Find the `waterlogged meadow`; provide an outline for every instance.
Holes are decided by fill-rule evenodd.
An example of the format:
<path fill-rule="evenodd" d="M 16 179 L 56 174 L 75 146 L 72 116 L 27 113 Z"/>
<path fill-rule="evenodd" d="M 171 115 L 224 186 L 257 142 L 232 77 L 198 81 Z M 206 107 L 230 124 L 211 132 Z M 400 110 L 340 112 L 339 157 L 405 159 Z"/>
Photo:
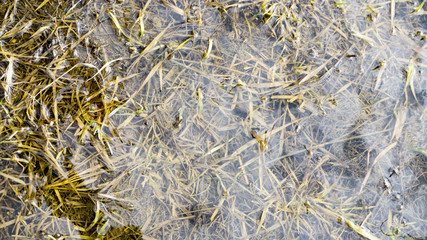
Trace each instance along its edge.
<path fill-rule="evenodd" d="M 144 0 L 2 0 L 0 7 L 0 239 L 371 239 L 425 239 L 427 234 L 427 4 L 422 0 Z"/>

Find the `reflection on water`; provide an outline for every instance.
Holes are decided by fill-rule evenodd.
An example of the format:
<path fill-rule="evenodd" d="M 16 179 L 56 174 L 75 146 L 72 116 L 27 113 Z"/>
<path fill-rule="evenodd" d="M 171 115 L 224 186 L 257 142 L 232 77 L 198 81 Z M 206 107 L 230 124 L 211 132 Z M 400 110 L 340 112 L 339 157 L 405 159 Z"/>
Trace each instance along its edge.
<path fill-rule="evenodd" d="M 81 11 L 81 17 L 76 23 L 81 35 L 88 33 L 87 43 L 74 50 L 83 65 L 75 70 L 84 79 L 83 83 L 70 82 L 57 104 L 64 106 L 74 104 L 67 96 L 78 94 L 80 110 L 68 109 L 71 119 L 59 119 L 62 125 L 55 134 L 63 175 L 58 169 L 34 165 L 35 171 L 50 178 L 28 174 L 28 178 L 41 178 L 33 193 L 24 192 L 23 203 L 10 203 L 2 209 L 9 212 L 16 206 L 24 208 L 18 214 L 24 221 L 1 221 L 0 226 L 8 232 L 42 238 L 68 236 L 72 239 L 102 238 L 111 239 L 359 239 L 387 239 L 391 236 L 401 239 L 421 239 L 427 235 L 426 216 L 426 103 L 427 82 L 423 74 L 426 69 L 425 14 L 410 14 L 414 7 L 408 2 L 386 3 L 338 3 L 331 1 L 273 1 L 269 2 L 231 1 L 118 1 L 112 4 L 102 1 L 88 1 Z M 32 216 L 43 216 L 43 221 L 22 217 L 24 211 L 32 211 Z M 53 223 L 43 227 L 44 221 Z"/>

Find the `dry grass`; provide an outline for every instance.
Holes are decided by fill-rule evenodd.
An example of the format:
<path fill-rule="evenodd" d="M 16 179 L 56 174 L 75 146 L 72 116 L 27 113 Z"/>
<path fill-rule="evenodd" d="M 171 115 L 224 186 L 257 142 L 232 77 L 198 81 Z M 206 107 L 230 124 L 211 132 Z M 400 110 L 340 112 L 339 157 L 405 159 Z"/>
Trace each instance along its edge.
<path fill-rule="evenodd" d="M 427 82 L 422 73 L 426 71 L 425 28 L 426 15 L 421 2 L 414 7 L 402 1 L 360 3 L 339 1 L 185 1 L 177 0 L 121 1 L 9 1 L 0 2 L 2 20 L 0 34 L 0 167 L 0 239 L 321 239 L 325 238 L 342 239 L 419 239 L 427 235 L 425 206 L 426 194 L 426 102 Z"/>

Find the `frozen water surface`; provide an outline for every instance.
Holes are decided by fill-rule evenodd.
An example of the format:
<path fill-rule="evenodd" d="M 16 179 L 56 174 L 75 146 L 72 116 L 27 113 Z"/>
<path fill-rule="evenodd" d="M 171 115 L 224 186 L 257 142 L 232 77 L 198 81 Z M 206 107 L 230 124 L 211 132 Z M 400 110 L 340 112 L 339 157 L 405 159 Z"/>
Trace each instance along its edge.
<path fill-rule="evenodd" d="M 0 234 L 5 239 L 341 239 L 424 239 L 427 235 L 426 188 L 427 144 L 426 97 L 427 93 L 426 8 L 421 1 L 281 1 L 242 1 L 128 0 L 124 1 L 85 1 L 34 3 L 3 1 L 5 20 L 3 24 L 1 72 L 3 101 L 1 135 L 1 203 Z M 20 14 L 30 7 L 41 16 L 31 24 L 46 26 L 45 47 L 15 46 L 10 42 L 18 37 L 36 39 L 37 28 L 26 30 L 21 26 L 29 20 Z M 24 65 L 41 73 L 46 80 L 34 81 L 28 70 L 28 79 L 16 69 Z M 19 55 L 34 55 L 40 63 L 23 57 Z M 6 49 L 13 49 L 18 55 L 14 56 Z M 6 73 L 15 68 L 12 78 Z"/>

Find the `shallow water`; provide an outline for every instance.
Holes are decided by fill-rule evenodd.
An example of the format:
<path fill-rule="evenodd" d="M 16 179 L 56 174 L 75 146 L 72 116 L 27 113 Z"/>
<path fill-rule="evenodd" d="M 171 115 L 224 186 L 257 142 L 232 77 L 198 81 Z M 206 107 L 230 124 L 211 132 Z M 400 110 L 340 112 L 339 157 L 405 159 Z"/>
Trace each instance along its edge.
<path fill-rule="evenodd" d="M 360 239 L 422 239 L 427 236 L 426 221 L 427 81 L 425 76 L 427 55 L 425 33 L 427 29 L 425 12 L 410 14 L 420 3 L 396 1 L 393 19 L 390 2 L 349 2 L 335 7 L 333 1 L 271 1 L 264 5 L 255 1 L 223 1 L 219 3 L 203 1 L 129 1 L 119 2 L 89 1 L 82 11 L 77 26 L 82 36 L 95 27 L 86 40 L 100 46 L 97 54 L 90 51 L 94 48 L 90 43 L 75 49 L 79 61 L 106 68 L 102 73 L 104 100 L 120 102 L 97 132 L 82 133 L 82 128 L 77 120 L 61 119 L 63 127 L 58 134 L 64 154 L 62 161 L 77 178 L 78 187 L 89 194 L 83 196 L 71 195 L 66 201 L 84 201 L 90 219 L 78 219 L 79 209 L 72 213 L 57 213 L 61 206 L 52 200 L 53 191 L 40 193 L 35 204 L 16 203 L 29 209 L 33 217 L 25 219 L 25 225 L 0 222 L 2 228 L 26 237 L 66 236 L 70 239 L 85 239 L 85 228 L 93 222 L 97 213 L 101 215 L 95 235 L 108 239 L 122 234 L 120 239 Z M 143 9 L 145 33 L 135 42 L 125 35 L 140 36 L 137 18 Z M 123 26 L 125 34 L 120 32 L 106 8 L 115 15 Z M 103 106 L 94 104 L 92 115 L 96 118 Z M 80 90 L 95 91 L 98 86 L 82 85 Z M 40 180 L 40 188 L 47 183 Z"/>

